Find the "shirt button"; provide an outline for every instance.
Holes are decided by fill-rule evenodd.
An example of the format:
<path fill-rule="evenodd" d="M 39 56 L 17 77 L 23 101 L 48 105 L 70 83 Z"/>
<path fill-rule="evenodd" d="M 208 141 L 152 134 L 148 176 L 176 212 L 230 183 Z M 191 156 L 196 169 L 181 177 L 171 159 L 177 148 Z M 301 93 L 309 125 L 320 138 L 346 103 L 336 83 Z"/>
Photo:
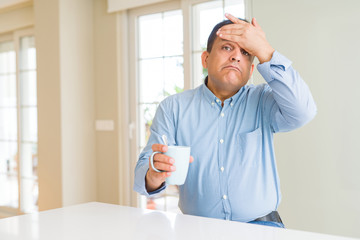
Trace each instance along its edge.
<path fill-rule="evenodd" d="M 220 169 L 222 173 L 224 171 L 224 167 L 222 167 Z"/>
<path fill-rule="evenodd" d="M 227 199 L 227 195 L 223 195 L 223 199 L 226 200 Z"/>
<path fill-rule="evenodd" d="M 210 103 L 212 104 L 213 107 L 215 103 L 214 102 Z"/>
<path fill-rule="evenodd" d="M 219 103 L 221 101 L 218 99 L 215 101 Z"/>
<path fill-rule="evenodd" d="M 224 117 L 224 113 L 221 113 L 221 117 Z"/>
<path fill-rule="evenodd" d="M 223 139 L 220 139 L 220 140 L 221 145 L 224 141 Z"/>
<path fill-rule="evenodd" d="M 233 103 L 231 103 L 230 106 L 233 106 Z"/>

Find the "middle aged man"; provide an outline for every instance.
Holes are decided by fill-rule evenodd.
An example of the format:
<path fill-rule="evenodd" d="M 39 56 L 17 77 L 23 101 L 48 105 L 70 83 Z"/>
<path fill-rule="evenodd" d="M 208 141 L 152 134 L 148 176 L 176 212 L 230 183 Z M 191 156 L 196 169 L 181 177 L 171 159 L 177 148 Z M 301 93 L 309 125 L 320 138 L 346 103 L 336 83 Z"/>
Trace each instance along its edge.
<path fill-rule="evenodd" d="M 155 154 L 154 163 L 156 168 L 165 171 L 158 173 L 149 167 L 149 157 L 153 151 L 167 152 L 167 146 L 161 144 L 161 135 L 167 135 L 170 145 L 178 145 L 191 146 L 191 156 L 189 170 L 185 184 L 179 187 L 179 207 L 183 213 L 201 216 L 261 224 L 279 227 L 284 227 L 277 211 L 281 198 L 279 178 L 277 173 L 273 141 L 273 133 L 293 130 L 309 122 L 316 115 L 316 107 L 308 87 L 291 65 L 290 61 L 272 48 L 266 39 L 263 31 L 254 18 L 250 23 L 227 14 L 228 19 L 215 26 L 208 40 L 207 50 L 202 55 L 202 65 L 209 70 L 204 84 L 195 89 L 171 96 L 162 101 L 158 108 L 151 127 L 151 135 L 146 146 L 140 155 L 135 171 L 135 180 L 134 189 L 141 194 L 148 196 L 161 192 L 167 187 L 165 180 L 175 169 L 174 160 L 163 154 Z M 257 67 L 267 84 L 253 85 L 246 85 L 253 72 L 254 67 L 253 58 L 257 57 L 260 63 Z"/>

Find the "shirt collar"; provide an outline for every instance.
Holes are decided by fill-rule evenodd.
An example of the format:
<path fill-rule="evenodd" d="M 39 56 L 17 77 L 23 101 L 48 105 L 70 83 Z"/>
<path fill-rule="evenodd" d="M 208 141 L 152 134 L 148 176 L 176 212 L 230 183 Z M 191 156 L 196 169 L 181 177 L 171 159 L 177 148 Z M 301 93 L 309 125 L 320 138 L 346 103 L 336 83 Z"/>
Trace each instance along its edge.
<path fill-rule="evenodd" d="M 208 77 L 206 77 L 203 85 L 202 86 L 203 90 L 203 94 L 207 102 L 213 106 L 215 105 L 216 101 L 216 100 L 220 100 L 211 92 L 211 90 L 207 87 Z M 235 105 L 238 101 L 240 97 L 245 90 L 246 84 L 245 86 L 241 88 L 238 92 L 231 97 L 225 100 L 225 102 L 229 102 L 229 103 L 231 107 Z"/>

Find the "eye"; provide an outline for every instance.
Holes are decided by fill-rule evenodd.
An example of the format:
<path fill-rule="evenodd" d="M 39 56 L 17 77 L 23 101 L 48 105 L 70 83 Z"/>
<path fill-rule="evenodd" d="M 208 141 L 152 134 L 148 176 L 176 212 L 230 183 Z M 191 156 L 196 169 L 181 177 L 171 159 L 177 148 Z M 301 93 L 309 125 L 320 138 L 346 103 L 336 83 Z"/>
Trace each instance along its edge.
<path fill-rule="evenodd" d="M 230 46 L 226 45 L 221 48 L 227 51 L 231 51 L 232 49 Z"/>
<path fill-rule="evenodd" d="M 242 54 L 246 56 L 250 56 L 250 54 L 246 51 L 242 49 L 241 52 Z"/>

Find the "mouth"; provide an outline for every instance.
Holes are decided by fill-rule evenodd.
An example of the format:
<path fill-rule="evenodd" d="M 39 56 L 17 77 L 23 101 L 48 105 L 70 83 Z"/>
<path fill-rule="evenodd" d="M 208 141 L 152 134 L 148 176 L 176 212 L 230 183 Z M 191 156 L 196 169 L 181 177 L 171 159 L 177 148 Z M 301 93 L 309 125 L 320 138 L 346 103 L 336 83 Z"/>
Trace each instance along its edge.
<path fill-rule="evenodd" d="M 227 65 L 229 66 L 226 66 L 222 69 L 227 69 L 234 70 L 240 72 L 242 71 L 237 67 L 232 65 Z"/>

